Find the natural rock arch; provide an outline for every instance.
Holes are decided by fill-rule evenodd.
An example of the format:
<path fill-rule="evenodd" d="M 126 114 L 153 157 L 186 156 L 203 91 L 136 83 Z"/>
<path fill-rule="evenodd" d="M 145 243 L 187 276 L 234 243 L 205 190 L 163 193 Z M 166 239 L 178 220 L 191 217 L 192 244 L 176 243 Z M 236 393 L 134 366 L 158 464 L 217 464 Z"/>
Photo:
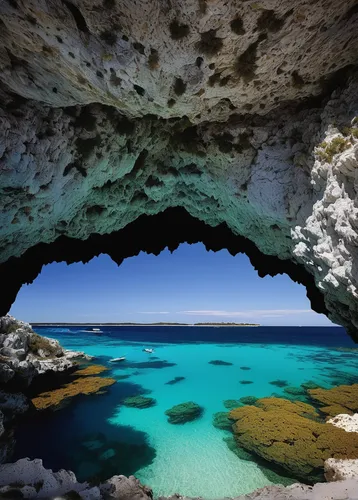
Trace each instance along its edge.
<path fill-rule="evenodd" d="M 235 236 L 224 223 L 215 227 L 211 227 L 191 216 L 182 208 L 176 209 L 171 208 L 155 216 L 143 215 L 120 231 L 105 235 L 91 235 L 88 239 L 83 241 L 61 236 L 54 243 L 46 244 L 41 243 L 25 252 L 23 256 L 16 258 L 11 258 L 4 264 L 0 265 L 0 272 L 3 280 L 7 283 L 6 296 L 0 305 L 0 315 L 8 311 L 18 291 L 22 284 L 32 282 L 41 271 L 43 265 L 56 261 L 64 261 L 71 263 L 80 261 L 87 262 L 92 258 L 102 253 L 107 253 L 119 266 L 126 257 L 135 256 L 141 251 L 157 255 L 166 247 L 173 252 L 183 242 L 194 243 L 203 242 L 207 250 L 218 251 L 225 248 L 233 255 L 240 253 L 246 253 L 249 257 L 251 262 L 261 277 L 285 273 L 289 275 L 291 279 L 305 286 L 313 309 L 318 312 L 327 314 L 322 294 L 317 290 L 312 277 L 302 266 L 293 263 L 288 260 L 281 260 L 273 256 L 266 256 L 257 249 L 253 243 L 243 237 Z"/>
<path fill-rule="evenodd" d="M 353 0 L 344 4 L 321 0 L 310 6 L 305 1 L 273 0 L 258 4 L 193 0 L 171 4 L 157 0 L 120 3 L 115 0 L 37 1 L 8 0 L 0 5 L 0 110 L 1 274 L 7 296 L 0 312 L 6 313 L 21 283 L 35 278 L 43 263 L 55 260 L 81 260 L 105 250 L 117 261 L 142 249 L 158 251 L 167 244 L 172 246 L 181 241 L 199 241 L 246 252 L 261 273 L 286 272 L 306 285 L 314 308 L 344 326 L 357 339 L 358 317 L 357 286 L 357 197 L 358 105 L 356 65 L 358 13 Z M 183 231 L 176 238 L 172 220 L 180 221 Z"/>

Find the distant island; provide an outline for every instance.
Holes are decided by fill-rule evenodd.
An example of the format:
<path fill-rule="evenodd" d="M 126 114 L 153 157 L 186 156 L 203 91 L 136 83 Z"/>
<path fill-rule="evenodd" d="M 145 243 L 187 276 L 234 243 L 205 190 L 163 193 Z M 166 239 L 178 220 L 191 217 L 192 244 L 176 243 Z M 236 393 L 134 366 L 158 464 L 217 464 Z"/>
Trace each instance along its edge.
<path fill-rule="evenodd" d="M 145 323 L 126 322 L 122 323 L 89 323 L 67 322 L 34 322 L 30 324 L 33 326 L 183 326 L 187 327 L 196 326 L 204 326 L 227 327 L 257 327 L 262 325 L 253 323 L 216 322 L 202 322 L 190 324 L 186 323 L 167 322 Z"/>

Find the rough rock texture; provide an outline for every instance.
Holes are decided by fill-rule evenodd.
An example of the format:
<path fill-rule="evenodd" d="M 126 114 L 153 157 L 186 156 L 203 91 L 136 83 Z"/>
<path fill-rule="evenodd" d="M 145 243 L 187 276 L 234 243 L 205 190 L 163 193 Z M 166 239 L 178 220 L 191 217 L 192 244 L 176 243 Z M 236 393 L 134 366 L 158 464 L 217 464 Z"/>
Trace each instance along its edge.
<path fill-rule="evenodd" d="M 204 411 L 204 408 L 194 402 L 190 401 L 176 405 L 169 409 L 165 411 L 165 414 L 168 418 L 168 422 L 172 424 L 183 424 L 197 419 L 201 417 Z"/>
<path fill-rule="evenodd" d="M 343 429 L 347 432 L 354 432 L 358 433 L 358 413 L 352 414 L 354 415 L 340 414 L 336 415 L 335 417 L 328 420 L 327 419 L 327 423 L 329 423 L 335 426 Z"/>
<path fill-rule="evenodd" d="M 244 448 L 273 463 L 283 468 L 302 480 L 314 482 L 323 478 L 323 471 L 324 463 L 328 458 L 351 459 L 358 459 L 358 434 L 350 434 L 341 429 L 326 423 L 319 422 L 317 413 L 313 407 L 304 403 L 275 398 L 264 398 L 257 401 L 256 406 L 244 406 L 231 411 L 229 415 L 235 422 L 233 428 L 238 444 Z"/>
<path fill-rule="evenodd" d="M 23 494 L 23 498 L 35 499 L 40 498 L 46 499 L 53 498 L 72 493 L 77 492 L 83 500 L 149 500 L 153 497 L 150 489 L 142 485 L 137 479 L 132 476 L 128 478 L 124 476 L 114 476 L 104 483 L 97 486 L 92 487 L 86 482 L 82 483 L 78 482 L 74 473 L 70 471 L 62 470 L 54 472 L 50 469 L 43 468 L 42 460 L 37 459 L 33 460 L 23 458 L 14 463 L 6 464 L 0 466 L 0 493 L 7 493 L 6 498 L 19 498 L 19 494 L 15 493 L 20 491 Z M 69 498 L 74 498 L 69 495 Z"/>
<path fill-rule="evenodd" d="M 317 484 L 312 487 L 300 484 L 296 484 L 287 487 L 277 486 L 268 486 L 249 494 L 237 497 L 233 500 L 356 500 L 357 496 L 358 480 L 354 479 L 349 479 L 344 481 L 340 481 L 336 483 L 323 484 L 321 483 Z M 187 497 L 183 497 L 179 495 L 174 495 L 166 498 L 161 497 L 157 500 L 192 500 Z"/>
<path fill-rule="evenodd" d="M 0 382 L 6 387 L 7 384 L 15 384 L 25 387 L 29 386 L 35 377 L 48 373 L 66 372 L 75 366 L 73 359 L 86 356 L 82 353 L 73 353 L 62 348 L 57 340 L 47 338 L 39 335 L 34 332 L 29 324 L 18 320 L 9 315 L 0 318 Z"/>
<path fill-rule="evenodd" d="M 358 459 L 344 460 L 331 458 L 326 460 L 324 466 L 325 473 L 325 477 L 327 481 L 340 481 L 345 479 L 354 478 L 358 479 Z"/>
<path fill-rule="evenodd" d="M 331 389 L 326 389 L 320 388 L 308 390 L 310 397 L 319 402 L 322 406 L 319 408 L 321 412 L 333 417 L 343 413 L 352 415 L 354 412 L 358 411 L 358 384 L 353 384 L 351 385 L 340 385 Z"/>
<path fill-rule="evenodd" d="M 89 359 L 84 353 L 65 350 L 60 345 L 58 341 L 41 336 L 35 333 L 29 324 L 8 315 L 0 318 L 0 382 L 1 386 L 0 395 L 0 464 L 11 459 L 15 444 L 13 433 L 13 428 L 17 418 L 25 414 L 29 409 L 33 407 L 31 402 L 20 390 L 26 390 L 41 375 L 48 375 L 55 376 L 70 372 L 75 368 L 75 359 Z M 80 373 L 80 379 L 85 378 Z"/>
<path fill-rule="evenodd" d="M 74 498 L 74 491 L 84 500 L 152 500 L 152 492 L 149 487 L 143 486 L 135 477 L 115 476 L 98 486 L 91 487 L 88 483 L 79 483 L 73 472 L 64 470 L 56 472 L 44 468 L 40 459 L 31 460 L 24 458 L 13 464 L 7 464 L 0 466 L 0 494 L 7 492 L 6 498 L 19 498 L 19 491 L 23 494 L 23 498 L 38 499 L 58 498 L 59 499 Z M 233 500 L 355 500 L 358 486 L 358 480 L 349 478 L 335 483 L 323 484 L 317 484 L 312 487 L 298 484 L 286 487 L 278 486 L 268 486 L 249 494 L 237 497 Z M 169 497 L 161 497 L 157 500 L 191 500 L 187 497 L 183 497 L 177 494 Z M 65 496 L 71 491 L 71 495 Z"/>
<path fill-rule="evenodd" d="M 8 0 L 0 4 L 0 98 L 1 238 L 0 261 L 6 263 L 11 256 L 20 256 L 40 242 L 52 243 L 61 235 L 83 240 L 94 233 L 107 234 L 121 230 L 143 214 L 154 215 L 170 207 L 184 207 L 192 216 L 214 227 L 224 222 L 233 234 L 246 236 L 262 253 L 298 264 L 310 274 L 322 295 L 330 318 L 346 327 L 355 337 L 358 325 L 356 179 L 358 146 L 355 117 L 358 113 L 357 79 L 354 75 L 358 45 L 356 0 L 346 0 L 344 4 L 323 0 L 310 3 L 303 0 L 264 0 L 260 2 L 201 0 L 178 1 L 172 6 L 160 0 L 129 2 L 82 0 Z M 21 283 L 34 277 L 16 264 L 23 277 L 8 290 L 7 309 Z"/>

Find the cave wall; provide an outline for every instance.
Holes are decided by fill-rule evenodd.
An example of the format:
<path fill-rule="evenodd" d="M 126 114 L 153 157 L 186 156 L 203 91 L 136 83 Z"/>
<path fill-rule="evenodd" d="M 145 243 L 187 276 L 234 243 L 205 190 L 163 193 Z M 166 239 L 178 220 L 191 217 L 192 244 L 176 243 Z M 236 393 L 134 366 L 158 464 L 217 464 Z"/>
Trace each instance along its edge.
<path fill-rule="evenodd" d="M 358 105 L 357 87 L 358 11 L 353 0 L 342 5 L 325 0 L 312 3 L 266 0 L 262 2 L 176 1 L 124 1 L 114 0 L 32 1 L 8 0 L 0 4 L 0 147 L 1 239 L 0 258 L 2 279 L 18 272 L 3 308 L 7 308 L 21 283 L 33 279 L 41 267 L 41 258 L 32 259 L 39 247 L 43 263 L 48 261 L 42 248 L 59 260 L 58 248 L 40 247 L 68 238 L 93 244 L 92 235 L 122 234 L 111 241 L 111 254 L 116 258 L 113 243 L 126 249 L 128 234 L 123 230 L 143 216 L 157 217 L 159 247 L 170 241 L 167 226 L 157 214 L 182 214 L 182 240 L 190 237 L 190 226 L 186 214 L 212 228 L 224 226 L 233 236 L 245 237 L 262 257 L 262 273 L 299 268 L 303 276 L 314 306 L 356 336 L 358 324 L 357 283 L 357 197 Z M 204 240 L 204 230 L 198 230 L 197 241 Z M 133 227 L 143 232 L 142 222 Z M 127 253 L 117 248 L 118 256 Z"/>

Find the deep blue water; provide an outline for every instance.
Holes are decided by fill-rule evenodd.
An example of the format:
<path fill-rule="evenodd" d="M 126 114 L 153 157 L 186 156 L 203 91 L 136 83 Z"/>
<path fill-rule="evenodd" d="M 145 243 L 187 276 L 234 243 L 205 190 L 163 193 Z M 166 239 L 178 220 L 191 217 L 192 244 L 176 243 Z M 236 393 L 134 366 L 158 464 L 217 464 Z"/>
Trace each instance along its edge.
<path fill-rule="evenodd" d="M 226 410 L 222 401 L 250 395 L 260 397 L 283 393 L 283 389 L 272 384 L 277 379 L 286 380 L 289 385 L 297 386 L 310 379 L 327 388 L 344 383 L 357 381 L 357 352 L 336 350 L 340 347 L 355 347 L 353 343 L 341 327 L 222 327 L 100 327 L 103 333 L 97 335 L 89 331 L 91 327 L 73 326 L 69 327 L 34 327 L 38 333 L 58 339 L 64 347 L 83 351 L 96 357 L 96 363 L 104 364 L 112 370 L 105 374 L 118 380 L 105 394 L 77 398 L 62 410 L 49 414 L 43 414 L 21 426 L 18 433 L 17 457 L 27 456 L 43 458 L 45 466 L 55 469 L 66 468 L 74 470 L 80 480 L 98 479 L 115 474 L 134 474 L 143 482 L 153 487 L 155 495 L 167 495 L 177 493 L 211 499 L 228 496 L 236 496 L 284 479 L 271 474 L 254 460 L 250 461 L 240 460 L 228 447 L 225 440 L 231 434 L 212 426 L 213 413 Z M 164 412 L 172 406 L 186 401 L 195 401 L 205 409 L 203 415 L 199 420 L 181 425 L 169 424 Z M 157 405 L 146 409 L 127 408 L 120 403 L 125 396 L 147 394 L 156 399 Z M 112 365 L 108 360 L 120 356 L 127 356 L 124 364 Z M 155 348 L 155 353 L 151 355 L 143 352 L 143 346 Z M 221 365 L 210 364 L 211 360 L 221 360 L 231 364 Z M 184 377 L 176 384 L 169 383 L 177 377 Z"/>

